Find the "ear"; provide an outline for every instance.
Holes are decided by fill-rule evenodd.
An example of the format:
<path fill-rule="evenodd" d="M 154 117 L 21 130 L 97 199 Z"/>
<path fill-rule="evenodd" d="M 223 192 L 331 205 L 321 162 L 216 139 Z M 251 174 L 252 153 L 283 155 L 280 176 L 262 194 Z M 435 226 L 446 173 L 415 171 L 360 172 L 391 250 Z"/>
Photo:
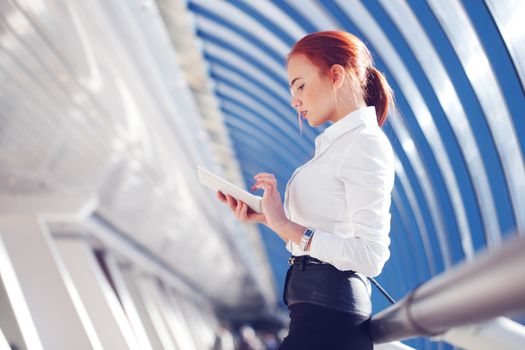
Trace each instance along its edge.
<path fill-rule="evenodd" d="M 339 89 L 343 84 L 345 79 L 346 71 L 344 67 L 338 64 L 334 64 L 330 69 L 330 74 L 334 88 Z"/>

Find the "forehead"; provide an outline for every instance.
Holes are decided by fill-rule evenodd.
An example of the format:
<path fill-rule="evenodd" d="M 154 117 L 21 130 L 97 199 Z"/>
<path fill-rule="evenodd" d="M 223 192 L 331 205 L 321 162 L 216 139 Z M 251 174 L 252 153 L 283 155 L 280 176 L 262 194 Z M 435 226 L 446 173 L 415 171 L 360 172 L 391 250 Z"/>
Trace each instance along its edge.
<path fill-rule="evenodd" d="M 289 83 L 294 79 L 298 77 L 305 78 L 319 72 L 319 69 L 307 56 L 300 54 L 294 55 L 290 58 L 287 68 Z"/>

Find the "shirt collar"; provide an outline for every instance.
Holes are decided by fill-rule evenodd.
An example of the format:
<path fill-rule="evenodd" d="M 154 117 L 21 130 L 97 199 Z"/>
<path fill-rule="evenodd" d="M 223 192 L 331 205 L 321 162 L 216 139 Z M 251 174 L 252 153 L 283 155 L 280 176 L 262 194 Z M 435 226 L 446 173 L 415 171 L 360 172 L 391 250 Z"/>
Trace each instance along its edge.
<path fill-rule="evenodd" d="M 340 136 L 345 133 L 363 124 L 370 126 L 375 124 L 377 127 L 377 120 L 376 111 L 374 106 L 368 106 L 356 110 L 348 114 L 325 129 L 315 140 L 316 146 L 320 147 L 320 144 L 328 145 Z"/>

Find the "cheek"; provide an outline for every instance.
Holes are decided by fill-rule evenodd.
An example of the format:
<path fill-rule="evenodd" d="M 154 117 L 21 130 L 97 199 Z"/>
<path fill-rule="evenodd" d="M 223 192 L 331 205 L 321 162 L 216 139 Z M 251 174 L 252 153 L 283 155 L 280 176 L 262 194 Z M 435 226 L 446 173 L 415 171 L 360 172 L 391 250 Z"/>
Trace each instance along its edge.
<path fill-rule="evenodd" d="M 304 90 L 303 96 L 303 100 L 308 103 L 311 104 L 315 102 L 315 98 L 314 89 L 309 89 L 305 91 Z"/>
<path fill-rule="evenodd" d="M 318 84 L 311 84 L 308 89 L 305 90 L 303 96 L 304 100 L 308 102 L 309 105 L 318 105 L 321 100 L 322 100 L 322 96 L 323 92 L 320 85 Z"/>
<path fill-rule="evenodd" d="M 330 91 L 326 89 L 326 87 L 320 85 L 318 86 L 312 87 L 309 91 L 305 92 L 304 98 L 308 103 L 309 107 L 312 107 L 316 109 L 316 113 L 323 113 L 327 111 L 325 110 L 330 108 L 330 103 L 332 100 L 330 93 Z"/>

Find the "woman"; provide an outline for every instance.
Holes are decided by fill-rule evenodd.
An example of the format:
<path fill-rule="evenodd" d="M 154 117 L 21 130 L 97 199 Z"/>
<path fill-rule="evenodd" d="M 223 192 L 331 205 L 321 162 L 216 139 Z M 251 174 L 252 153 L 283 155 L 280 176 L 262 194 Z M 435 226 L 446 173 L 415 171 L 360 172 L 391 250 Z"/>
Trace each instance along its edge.
<path fill-rule="evenodd" d="M 292 105 L 313 128 L 328 122 L 334 123 L 315 139 L 315 156 L 296 170 L 288 182 L 283 207 L 274 175 L 267 173 L 257 173 L 252 189 L 264 189 L 262 202 L 263 214 L 254 213 L 242 202 L 218 192 L 217 196 L 223 202 L 227 202 L 239 220 L 265 224 L 283 239 L 292 255 L 285 283 L 284 299 L 290 311 L 290 330 L 280 349 L 373 349 L 373 344 L 367 331 L 367 322 L 371 315 L 370 286 L 367 277 L 378 276 L 389 257 L 390 204 L 394 178 L 394 156 L 390 143 L 380 128 L 385 121 L 393 100 L 391 90 L 384 76 L 375 68 L 369 51 L 361 40 L 349 33 L 337 31 L 326 31 L 307 35 L 296 43 L 288 56 L 287 68 L 292 96 Z"/>

